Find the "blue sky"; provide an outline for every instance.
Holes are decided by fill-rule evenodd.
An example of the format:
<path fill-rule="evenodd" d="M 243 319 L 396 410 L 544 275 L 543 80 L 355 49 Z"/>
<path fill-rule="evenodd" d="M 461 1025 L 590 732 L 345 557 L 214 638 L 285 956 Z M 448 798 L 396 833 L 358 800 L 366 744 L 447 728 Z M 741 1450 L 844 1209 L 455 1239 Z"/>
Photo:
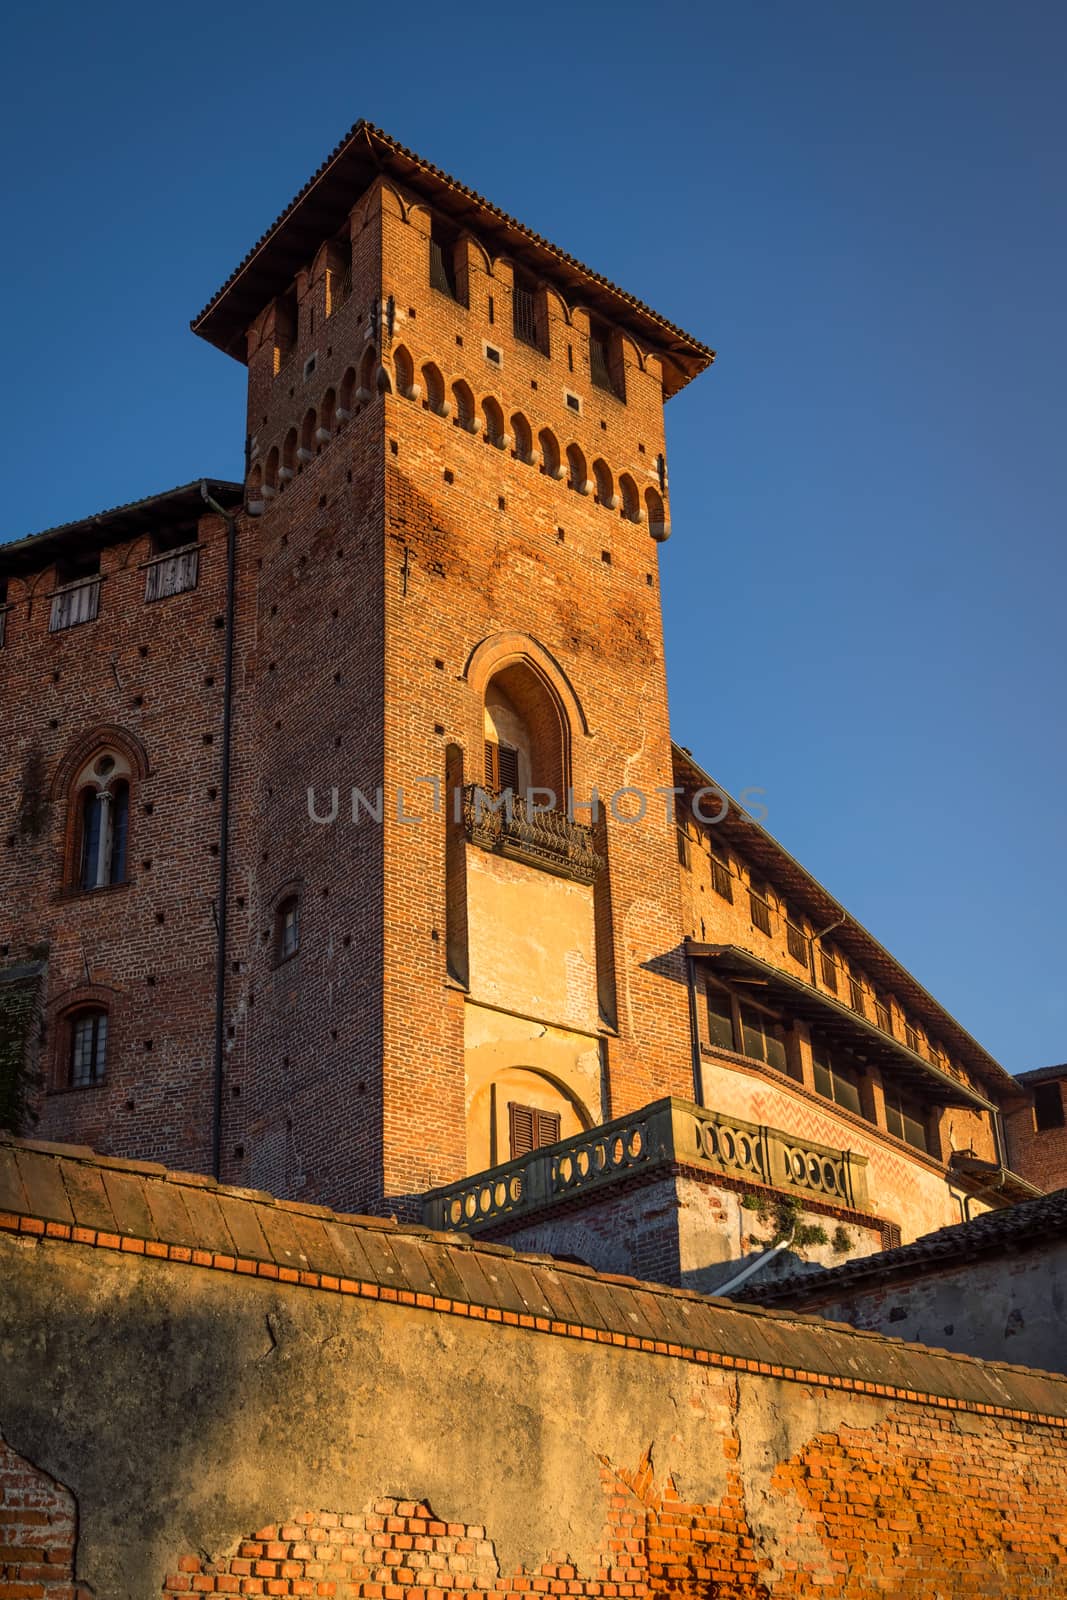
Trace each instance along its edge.
<path fill-rule="evenodd" d="M 6 171 L 5 491 L 0 539 L 19 535 L 206 474 L 241 475 L 243 370 L 188 333 L 189 320 L 354 120 L 366 116 L 716 347 L 717 365 L 668 407 L 673 534 L 661 562 L 674 734 L 729 789 L 764 788 L 768 826 L 1013 1072 L 1067 1058 L 1064 694 L 1064 525 L 1067 11 L 1057 3 L 732 4 L 311 7 L 16 4 L 6 20 L 0 103 Z"/>

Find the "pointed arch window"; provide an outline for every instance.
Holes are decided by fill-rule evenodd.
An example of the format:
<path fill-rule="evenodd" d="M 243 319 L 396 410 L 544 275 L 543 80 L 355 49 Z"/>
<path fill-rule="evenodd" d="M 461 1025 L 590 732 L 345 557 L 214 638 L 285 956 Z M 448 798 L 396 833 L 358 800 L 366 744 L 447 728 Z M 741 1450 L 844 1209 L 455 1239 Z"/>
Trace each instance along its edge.
<path fill-rule="evenodd" d="M 74 845 L 71 858 L 73 887 L 88 891 L 126 883 L 127 873 L 131 775 L 128 763 L 118 752 L 105 749 L 96 753 L 82 769 L 75 782 L 73 807 Z"/>

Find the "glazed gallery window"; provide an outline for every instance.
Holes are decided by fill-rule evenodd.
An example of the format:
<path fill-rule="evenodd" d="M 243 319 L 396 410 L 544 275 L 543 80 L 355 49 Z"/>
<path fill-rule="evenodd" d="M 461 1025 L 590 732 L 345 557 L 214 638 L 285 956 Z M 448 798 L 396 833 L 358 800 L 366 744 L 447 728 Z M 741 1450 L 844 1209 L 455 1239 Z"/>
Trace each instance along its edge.
<path fill-rule="evenodd" d="M 815 1089 L 819 1094 L 858 1114 L 862 1114 L 860 1087 L 862 1072 L 837 1054 L 831 1054 L 829 1048 L 820 1042 L 812 1041 L 812 1053 Z"/>
<path fill-rule="evenodd" d="M 89 1087 L 101 1082 L 105 1076 L 108 1023 L 108 1013 L 100 1008 L 75 1013 L 70 1022 L 70 1036 L 68 1082 L 71 1088 Z"/>
<path fill-rule="evenodd" d="M 76 876 L 76 888 L 94 890 L 126 882 L 130 795 L 129 769 L 122 758 L 111 752 L 105 751 L 94 756 L 79 775 L 75 787 L 75 812 L 76 844 L 72 863 Z"/>

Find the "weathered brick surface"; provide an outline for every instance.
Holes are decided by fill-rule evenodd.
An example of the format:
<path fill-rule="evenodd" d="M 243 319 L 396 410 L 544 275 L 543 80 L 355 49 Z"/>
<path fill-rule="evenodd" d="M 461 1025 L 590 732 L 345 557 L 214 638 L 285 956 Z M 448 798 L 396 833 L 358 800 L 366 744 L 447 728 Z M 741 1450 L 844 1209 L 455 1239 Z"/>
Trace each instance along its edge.
<path fill-rule="evenodd" d="M 487 1594 L 522 1600 L 579 1595 L 593 1600 L 647 1600 L 666 1595 L 686 1600 L 860 1600 L 889 1593 L 897 1600 L 1019 1600 L 1058 1593 L 1067 1578 L 1067 1493 L 1045 1439 L 1010 1428 L 996 1440 L 963 1435 L 953 1422 L 894 1415 L 875 1428 L 849 1427 L 814 1437 L 804 1449 L 776 1466 L 771 1489 L 793 1507 L 790 1536 L 772 1540 L 750 1522 L 741 1440 L 734 1432 L 713 1442 L 726 1464 L 726 1492 L 717 1502 L 690 1502 L 670 1477 L 657 1484 L 649 1454 L 630 1470 L 605 1461 L 601 1469 L 606 1519 L 598 1566 L 584 1571 L 560 1548 L 535 1569 L 500 1570 L 491 1527 L 444 1521 L 428 1503 L 382 1497 L 364 1512 L 300 1511 L 254 1531 L 231 1553 L 214 1559 L 182 1554 L 163 1586 L 166 1600 L 197 1594 L 316 1596 L 342 1600 L 483 1600 Z M 1027 1471 L 1030 1491 L 1024 1506 L 1017 1495 L 1019 1470 Z"/>
<path fill-rule="evenodd" d="M 83 1600 L 84 1592 L 72 1582 L 77 1525 L 73 1495 L 19 1456 L 0 1437 L 0 1600 Z"/>

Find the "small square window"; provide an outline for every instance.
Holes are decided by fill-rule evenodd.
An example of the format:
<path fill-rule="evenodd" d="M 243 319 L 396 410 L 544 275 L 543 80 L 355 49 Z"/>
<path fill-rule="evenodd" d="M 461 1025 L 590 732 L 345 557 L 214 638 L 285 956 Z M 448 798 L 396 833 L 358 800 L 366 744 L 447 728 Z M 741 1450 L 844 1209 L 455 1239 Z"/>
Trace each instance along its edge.
<path fill-rule="evenodd" d="M 483 348 L 486 359 L 498 367 L 502 365 L 502 354 L 499 349 L 488 344 L 484 344 Z"/>
<path fill-rule="evenodd" d="M 580 414 L 581 412 L 581 401 L 578 396 L 568 391 L 564 391 L 565 405 L 574 412 Z"/>

